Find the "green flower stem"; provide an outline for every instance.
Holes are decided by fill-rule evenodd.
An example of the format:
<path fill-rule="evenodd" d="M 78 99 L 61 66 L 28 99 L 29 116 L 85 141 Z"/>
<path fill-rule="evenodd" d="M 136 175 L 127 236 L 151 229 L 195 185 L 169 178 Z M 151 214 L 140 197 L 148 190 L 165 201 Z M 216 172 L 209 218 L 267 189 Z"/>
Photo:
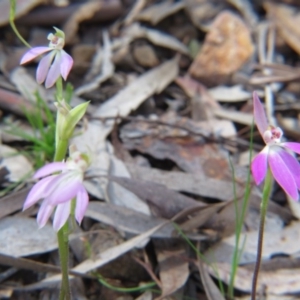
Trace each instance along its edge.
<path fill-rule="evenodd" d="M 23 44 L 29 48 L 31 48 L 31 47 L 21 35 L 16 27 L 14 22 L 16 9 L 16 0 L 10 0 L 10 6 L 9 21 L 12 28 L 16 35 Z"/>
<path fill-rule="evenodd" d="M 61 229 L 57 232 L 57 236 L 59 248 L 60 261 L 62 273 L 62 280 L 60 293 L 59 300 L 70 300 L 71 298 L 68 273 L 69 252 L 68 229 L 68 222 L 66 222 Z"/>
<path fill-rule="evenodd" d="M 60 161 L 60 162 L 64 160 L 67 152 L 68 146 L 68 140 L 60 140 L 62 139 L 58 140 L 57 145 L 55 152 L 54 159 L 55 162 Z"/>
<path fill-rule="evenodd" d="M 67 222 L 57 233 L 58 244 L 60 260 L 61 267 L 62 273 L 62 278 L 61 289 L 59 299 L 62 300 L 70 300 L 71 298 L 69 282 L 68 271 L 69 252 L 68 233 L 69 235 L 68 226 Z M 55 156 L 54 157 L 54 161 L 63 161 L 66 155 L 68 147 L 68 140 L 63 140 L 59 138 L 57 131 L 57 126 L 56 128 L 56 136 L 57 140 Z M 57 119 L 60 114 L 58 110 Z"/>
<path fill-rule="evenodd" d="M 268 203 L 271 191 L 272 183 L 272 175 L 270 171 L 270 169 L 268 169 L 267 174 L 265 180 L 260 211 L 260 221 L 258 235 L 257 253 L 257 257 L 252 281 L 252 289 L 251 300 L 255 300 L 256 298 L 256 292 L 258 276 L 260 268 L 263 245 L 263 241 L 264 229 L 266 215 L 267 211 Z"/>
<path fill-rule="evenodd" d="M 62 272 L 62 279 L 60 295 L 60 300 L 67 300 L 71 299 L 70 296 L 70 291 L 68 273 L 69 248 L 68 241 L 68 224 L 66 221 L 66 223 L 57 233 L 58 244 L 59 250 L 60 261 Z M 68 141 L 66 140 L 58 140 L 55 154 L 54 161 L 62 161 L 65 157 L 67 150 L 68 145 Z"/>
<path fill-rule="evenodd" d="M 60 76 L 56 82 L 56 96 L 57 102 L 61 102 L 63 99 L 63 86 L 62 77 Z"/>
<path fill-rule="evenodd" d="M 251 192 L 251 172 L 249 168 L 245 190 L 241 209 L 239 209 L 236 189 L 235 172 L 234 167 L 231 160 L 230 161 L 231 168 L 232 170 L 233 186 L 235 213 L 236 224 L 235 229 L 235 245 L 234 250 L 231 267 L 231 272 L 228 290 L 229 299 L 234 299 L 234 284 L 237 271 L 241 255 L 242 255 L 245 240 L 244 239 L 243 244 L 240 248 L 240 241 L 244 223 L 248 207 L 249 199 Z M 254 123 L 252 123 L 250 136 L 249 159 L 249 165 L 251 165 L 252 158 L 253 142 L 253 133 Z"/>

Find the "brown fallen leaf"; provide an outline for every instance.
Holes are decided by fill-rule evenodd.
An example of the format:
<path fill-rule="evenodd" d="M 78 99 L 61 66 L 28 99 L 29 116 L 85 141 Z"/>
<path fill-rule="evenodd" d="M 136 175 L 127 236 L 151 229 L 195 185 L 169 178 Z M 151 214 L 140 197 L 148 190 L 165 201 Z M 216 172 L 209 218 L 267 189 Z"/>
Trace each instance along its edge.
<path fill-rule="evenodd" d="M 277 29 L 279 33 L 286 43 L 294 50 L 300 55 L 300 29 L 298 25 L 300 20 L 300 13 L 295 13 L 295 7 L 283 4 L 272 2 L 264 2 L 264 6 L 268 14 L 268 17 L 274 22 Z"/>
<path fill-rule="evenodd" d="M 149 45 L 144 44 L 142 45 L 135 45 L 133 51 L 133 56 L 138 63 L 140 65 L 144 67 L 153 67 L 159 64 L 159 61 L 155 52 L 153 48 Z"/>
<path fill-rule="evenodd" d="M 9 174 L 7 177 L 10 182 L 18 182 L 24 180 L 29 176 L 30 176 L 33 171 L 33 167 L 31 163 L 26 156 L 20 153 L 18 153 L 18 151 L 13 148 L 6 145 L 0 144 L 0 168 L 4 167 L 8 170 Z"/>
<path fill-rule="evenodd" d="M 186 243 L 182 241 L 178 241 L 154 240 L 155 249 L 159 266 L 159 270 L 160 278 L 162 286 L 162 295 L 155 300 L 161 300 L 173 293 L 182 287 L 185 283 L 189 276 L 189 266 L 188 262 L 185 258 L 187 255 Z"/>
<path fill-rule="evenodd" d="M 214 198 L 225 201 L 235 198 L 232 191 L 232 182 L 218 179 L 210 178 L 199 172 L 192 174 L 188 174 L 183 172 L 173 171 L 172 172 L 159 170 L 154 168 L 151 169 L 131 164 L 126 164 L 129 171 L 133 178 L 146 180 L 162 184 L 174 190 L 179 191 L 183 191 L 197 195 Z"/>
<path fill-rule="evenodd" d="M 269 215 L 267 222 L 268 228 L 264 235 L 264 242 L 262 255 L 262 259 L 266 261 L 275 256 L 282 255 L 288 255 L 292 256 L 298 253 L 300 248 L 298 243 L 294 242 L 300 238 L 300 221 L 294 222 L 283 228 L 283 222 L 277 217 L 270 218 L 273 215 Z M 206 256 L 209 261 L 214 262 L 230 263 L 232 258 L 233 249 L 235 244 L 235 236 L 228 237 L 211 247 L 209 251 L 207 251 Z M 249 231 L 241 234 L 241 241 L 245 241 L 243 245 L 239 245 L 244 249 L 240 259 L 240 264 L 253 263 L 256 261 L 257 245 L 257 231 Z"/>
<path fill-rule="evenodd" d="M 161 228 L 165 225 L 169 223 L 168 221 L 154 227 L 147 231 L 137 236 L 107 250 L 102 252 L 98 256 L 93 259 L 88 259 L 82 262 L 75 267 L 71 269 L 76 272 L 85 274 L 86 273 L 105 265 L 106 264 L 134 248 L 139 245 L 150 237 L 155 232 Z M 61 281 L 61 275 L 55 275 L 47 278 L 35 284 L 29 286 L 34 289 L 44 287 L 50 284 L 56 284 Z M 73 276 L 69 276 L 69 279 L 72 280 Z"/>
<path fill-rule="evenodd" d="M 209 24 L 213 18 L 215 18 L 217 14 L 228 7 L 225 2 L 226 1 L 219 2 L 204 0 L 185 0 L 182 2 L 184 2 L 187 14 L 189 15 L 194 25 L 195 26 L 201 30 L 205 32 L 208 28 Z"/>
<path fill-rule="evenodd" d="M 64 25 L 62 30 L 64 31 L 65 35 L 65 41 L 67 44 L 70 43 L 74 43 L 75 39 L 80 23 L 84 21 L 88 20 L 94 16 L 101 8 L 103 4 L 102 5 L 102 1 L 89 1 L 89 2 L 82 4 L 71 16 Z"/>
<path fill-rule="evenodd" d="M 13 92 L 11 92 L 5 89 L 0 88 L 0 108 L 4 110 L 10 111 L 19 116 L 23 116 L 25 115 L 24 110 L 27 110 L 28 112 L 32 112 L 35 110 L 35 106 L 27 100 L 18 94 Z"/>
<path fill-rule="evenodd" d="M 104 203 L 97 201 L 90 201 L 85 216 L 91 218 L 100 222 L 114 227 L 115 229 L 136 235 L 136 234 L 140 234 L 166 221 L 164 219 L 146 215 L 137 211 L 116 205 L 108 203 Z M 171 224 L 167 224 L 162 228 L 155 232 L 152 236 L 158 238 L 171 238 L 174 228 Z"/>
<path fill-rule="evenodd" d="M 210 134 L 213 134 L 217 136 L 228 137 L 232 137 L 236 135 L 236 131 L 232 123 L 227 120 L 221 119 L 215 117 L 215 111 L 222 109 L 222 107 L 211 94 L 207 88 L 202 84 L 197 81 L 186 75 L 186 76 L 177 78 L 176 82 L 184 91 L 191 99 L 192 119 L 196 121 L 203 121 L 202 126 L 204 126 L 209 130 Z"/>
<path fill-rule="evenodd" d="M 57 248 L 57 241 L 55 232 L 50 224 L 46 224 L 42 230 L 39 229 L 36 223 L 36 220 L 32 218 L 18 217 L 7 217 L 0 220 L 0 239 L 6 243 L 0 243 L 0 253 L 17 257 L 22 256 L 27 256 L 50 251 Z"/>
<path fill-rule="evenodd" d="M 180 167 L 184 171 L 192 173 L 203 173 L 204 177 L 226 179 L 230 180 L 230 171 L 228 163 L 228 159 L 225 151 L 220 151 L 216 144 L 205 144 L 201 136 L 191 135 L 179 129 L 160 125 L 154 126 L 149 123 L 144 123 L 143 128 L 137 121 L 124 126 L 121 131 L 121 137 L 125 147 L 130 150 L 134 149 L 144 153 L 149 154 L 158 159 L 170 159 Z M 201 132 L 201 127 L 198 123 L 194 123 L 189 120 L 179 119 L 174 119 L 171 117 L 166 123 L 179 125 L 181 123 L 195 128 L 199 127 L 199 132 Z M 167 120 L 168 116 L 160 120 L 164 121 Z M 134 136 L 132 133 L 138 132 Z M 222 171 L 219 170 L 221 166 Z"/>
<path fill-rule="evenodd" d="M 300 290 L 300 271 L 299 267 L 294 269 L 280 269 L 275 271 L 273 270 L 269 272 L 267 271 L 261 271 L 259 275 L 258 286 L 257 291 L 268 295 L 281 295 L 285 294 L 298 293 Z M 252 279 L 253 271 L 249 270 L 244 267 L 238 267 L 234 286 L 235 288 L 245 292 L 251 292 L 252 286 Z M 231 270 L 231 265 L 224 263 L 215 263 L 214 266 L 214 270 L 211 267 L 208 267 L 209 273 L 215 277 L 216 277 L 215 270 L 217 270 L 219 278 L 226 283 L 229 283 L 229 281 Z"/>
<path fill-rule="evenodd" d="M 13 213 L 17 211 L 18 210 L 22 209 L 23 204 L 26 197 L 31 187 L 26 188 L 19 191 L 16 191 L 4 197 L 0 198 L 0 219 Z"/>
<path fill-rule="evenodd" d="M 208 272 L 207 268 L 204 268 L 204 266 L 203 262 L 198 259 L 198 263 L 197 264 L 199 271 L 202 283 L 204 287 L 205 292 L 208 299 L 209 300 L 225 300 L 224 296 L 221 294 L 220 290 L 216 285 L 210 276 L 209 272 Z"/>
<path fill-rule="evenodd" d="M 109 179 L 119 184 L 132 192 L 142 199 L 150 206 L 152 213 L 156 216 L 169 219 L 173 217 L 178 213 L 185 209 L 192 208 L 200 207 L 206 205 L 191 198 L 181 194 L 169 189 L 161 184 L 145 181 L 129 178 L 124 178 L 109 176 Z"/>
<path fill-rule="evenodd" d="M 43 5 L 33 10 L 29 13 L 21 17 L 16 20 L 16 24 L 19 26 L 52 26 L 55 24 L 62 26 L 82 5 L 83 1 L 77 1 L 75 2 L 71 1 L 68 6 L 60 7 L 52 5 Z M 100 10 L 96 11 L 92 18 L 90 18 L 86 21 L 91 22 L 107 22 L 116 20 L 123 12 L 123 8 L 122 4 L 120 0 L 110 0 L 108 1 L 101 1 L 102 5 Z M 28 0 L 21 0 L 23 2 L 27 4 Z"/>
<path fill-rule="evenodd" d="M 100 65 L 92 64 L 92 66 L 91 70 L 88 75 L 91 77 L 92 73 L 93 74 L 97 75 L 93 77 L 93 78 L 89 78 L 89 81 L 76 89 L 75 91 L 75 95 L 79 96 L 85 93 L 91 92 L 92 91 L 96 89 L 104 82 L 113 76 L 115 67 L 114 66 L 111 59 L 112 54 L 111 49 L 111 45 L 109 36 L 107 31 L 103 31 L 103 48 L 99 51 L 102 51 L 100 55 L 98 50 L 97 52 L 97 56 L 101 55 L 102 59 L 102 63 Z M 100 67 L 101 65 L 101 70 L 97 71 L 95 67 Z"/>
<path fill-rule="evenodd" d="M 196 212 L 191 215 L 188 220 L 181 224 L 180 225 L 181 230 L 185 232 L 189 232 L 193 231 L 197 229 L 207 222 L 210 218 L 217 213 L 225 206 L 225 202 L 223 203 L 207 205 L 201 209 L 198 208 Z"/>
<path fill-rule="evenodd" d="M 242 67 L 245 62 L 250 58 L 254 50 L 254 46 L 252 43 L 250 31 L 244 23 L 242 19 L 235 14 L 228 11 L 222 11 L 216 18 L 210 27 L 210 30 L 207 34 L 203 46 L 189 69 L 189 73 L 203 83 L 210 86 L 225 83 L 229 78 L 229 76 Z"/>
<path fill-rule="evenodd" d="M 139 13 L 147 4 L 147 0 L 136 0 L 136 1 L 129 13 L 127 15 L 124 21 L 124 25 L 128 26 L 129 25 L 134 21 L 136 17 Z"/>
<path fill-rule="evenodd" d="M 120 39 L 113 47 L 120 46 L 129 43 L 134 40 L 140 38 L 145 38 L 155 45 L 177 51 L 186 55 L 189 55 L 189 50 L 185 45 L 172 35 L 168 34 L 156 29 L 153 29 L 142 26 L 138 23 L 134 23 L 126 28 L 123 32 L 123 38 L 120 45 Z"/>
<path fill-rule="evenodd" d="M 245 101 L 251 99 L 252 96 L 251 93 L 245 90 L 244 89 L 242 85 L 236 85 L 231 87 L 225 86 L 218 86 L 208 90 L 209 93 L 215 100 L 228 103 Z"/>
<path fill-rule="evenodd" d="M 183 2 L 177 2 L 173 3 L 168 1 L 152 5 L 140 12 L 135 18 L 135 20 L 146 21 L 150 22 L 153 26 L 157 24 L 164 19 L 169 16 L 176 13 L 184 8 L 185 6 Z"/>

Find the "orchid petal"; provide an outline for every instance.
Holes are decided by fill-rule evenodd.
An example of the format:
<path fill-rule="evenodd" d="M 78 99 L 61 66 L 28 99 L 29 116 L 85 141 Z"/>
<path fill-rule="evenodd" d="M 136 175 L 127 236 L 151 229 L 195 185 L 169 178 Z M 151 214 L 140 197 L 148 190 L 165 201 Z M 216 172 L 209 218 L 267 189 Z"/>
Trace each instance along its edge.
<path fill-rule="evenodd" d="M 20 62 L 20 64 L 24 64 L 34 59 L 38 56 L 42 54 L 52 50 L 50 47 L 34 47 L 36 48 L 32 48 L 24 54 Z"/>
<path fill-rule="evenodd" d="M 75 217 L 78 223 L 80 224 L 85 214 L 88 204 L 88 195 L 86 190 L 82 184 L 78 190 L 76 202 Z"/>
<path fill-rule="evenodd" d="M 281 143 L 280 145 L 289 149 L 293 151 L 298 154 L 300 154 L 300 143 L 292 142 L 287 142 L 285 143 Z"/>
<path fill-rule="evenodd" d="M 270 149 L 268 159 L 271 171 L 275 179 L 285 192 L 295 200 L 298 200 L 299 197 L 298 192 L 297 185 L 295 181 L 294 177 L 287 165 L 285 161 L 282 157 L 283 155 L 283 149 L 279 147 L 274 146 Z M 290 163 L 287 164 L 290 165 Z"/>
<path fill-rule="evenodd" d="M 42 58 L 38 66 L 36 74 L 36 79 L 39 84 L 43 83 L 45 80 L 49 71 L 49 69 L 53 60 L 55 53 L 56 52 L 52 51 L 51 52 Z"/>
<path fill-rule="evenodd" d="M 63 203 L 71 200 L 76 196 L 81 185 L 80 181 L 73 177 L 70 177 L 66 180 L 62 179 L 59 184 L 57 184 L 55 188 L 47 198 L 48 201 L 53 205 L 55 205 Z"/>
<path fill-rule="evenodd" d="M 44 227 L 51 215 L 54 209 L 54 206 L 50 205 L 49 202 L 45 201 L 44 201 L 41 206 L 37 215 L 37 222 L 40 228 Z"/>
<path fill-rule="evenodd" d="M 258 129 L 262 137 L 264 136 L 264 132 L 267 130 L 268 126 L 268 124 L 266 114 L 263 106 L 256 92 L 253 92 L 253 97 L 254 115 L 254 119 Z"/>
<path fill-rule="evenodd" d="M 54 215 L 53 224 L 53 228 L 57 231 L 66 223 L 69 217 L 70 213 L 71 205 L 71 201 L 68 201 L 68 202 L 57 205 L 57 207 Z"/>
<path fill-rule="evenodd" d="M 287 167 L 293 175 L 295 181 L 298 189 L 300 189 L 300 165 L 297 159 L 292 155 L 283 149 L 280 151 L 278 151 L 278 153 L 281 157 L 282 159 L 285 163 Z"/>
<path fill-rule="evenodd" d="M 41 180 L 34 185 L 27 196 L 23 206 L 23 211 L 30 207 L 40 200 L 41 199 L 46 197 L 47 195 L 46 189 L 51 183 L 56 176 L 57 175 L 52 175 L 54 176 L 50 176 Z"/>
<path fill-rule="evenodd" d="M 61 76 L 65 79 L 63 80 L 67 80 L 68 75 L 73 65 L 73 58 L 63 50 L 61 50 L 61 57 L 60 70 Z"/>
<path fill-rule="evenodd" d="M 251 168 L 252 174 L 256 184 L 259 185 L 264 179 L 266 175 L 267 171 L 267 167 L 268 155 L 269 147 L 265 147 L 260 153 L 255 156 L 253 160 L 252 159 Z"/>
<path fill-rule="evenodd" d="M 34 174 L 33 178 L 35 179 L 44 177 L 52 174 L 56 172 L 62 171 L 67 169 L 67 166 L 65 162 L 54 162 L 46 165 L 41 168 Z"/>
<path fill-rule="evenodd" d="M 49 70 L 48 73 L 45 83 L 45 87 L 48 88 L 52 87 L 60 76 L 60 72 L 61 58 L 60 52 L 56 52 L 55 58 L 54 61 Z"/>

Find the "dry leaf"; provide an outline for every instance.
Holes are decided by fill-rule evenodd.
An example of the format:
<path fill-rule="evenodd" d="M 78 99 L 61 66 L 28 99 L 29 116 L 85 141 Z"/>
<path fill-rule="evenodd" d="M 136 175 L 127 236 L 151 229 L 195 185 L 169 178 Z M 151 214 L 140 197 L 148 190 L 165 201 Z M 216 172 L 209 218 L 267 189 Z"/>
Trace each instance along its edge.
<path fill-rule="evenodd" d="M 218 179 L 205 177 L 205 175 L 198 172 L 193 174 L 188 174 L 183 172 L 173 171 L 172 172 L 159 170 L 154 168 L 151 169 L 131 164 L 126 164 L 132 177 L 137 179 L 141 179 L 158 183 L 162 184 L 166 186 L 171 189 L 178 191 L 182 191 L 193 194 L 208 197 L 215 198 L 220 200 L 227 201 L 234 198 L 231 186 L 232 186 L 232 181 L 225 181 Z"/>
<path fill-rule="evenodd" d="M 99 176 L 106 175 L 110 172 L 111 175 L 124 177 L 128 175 L 126 168 L 121 161 L 115 159 L 111 152 L 112 146 L 106 142 L 107 135 L 112 131 L 114 124 L 114 120 L 108 120 L 105 122 L 90 122 L 83 134 L 73 139 L 73 144 L 74 142 L 80 151 L 90 153 L 93 161 L 91 169 L 88 174 L 94 178 L 86 182 L 86 186 L 91 193 L 103 199 L 109 200 L 107 180 Z M 95 111 L 94 117 L 104 118 L 108 117 L 127 116 L 131 111 L 135 109 L 144 101 L 153 94 L 161 92 L 167 85 L 175 79 L 178 73 L 178 64 L 175 58 L 147 72 L 138 78 L 106 102 Z M 145 213 L 150 213 L 143 202 L 138 203 L 138 198 L 121 187 L 111 186 L 114 184 L 110 184 L 110 192 L 120 199 L 124 199 L 126 192 L 131 200 L 131 204 L 123 201 L 124 204 L 131 205 L 134 198 L 136 203 L 133 208 L 138 207 L 143 207 Z M 116 170 L 122 171 L 120 174 Z"/>
<path fill-rule="evenodd" d="M 18 210 L 22 209 L 23 204 L 26 197 L 31 187 L 17 191 L 15 191 L 4 197 L 0 198 L 0 219 L 13 213 L 17 211 Z"/>
<path fill-rule="evenodd" d="M 216 18 L 210 28 L 210 30 L 205 39 L 204 44 L 190 68 L 189 73 L 194 77 L 198 79 L 206 85 L 215 85 L 226 82 L 231 74 L 237 71 L 251 56 L 254 50 L 251 38 L 251 33 L 240 17 L 228 11 L 222 11 Z"/>
<path fill-rule="evenodd" d="M 219 2 L 220 1 L 198 0 L 182 0 L 185 4 L 186 10 L 192 21 L 194 25 L 195 26 L 201 30 L 205 32 L 208 28 L 209 22 L 221 11 L 225 8 L 226 8 L 226 4 L 225 1 Z"/>
<path fill-rule="evenodd" d="M 136 60 L 138 64 L 144 67 L 153 67 L 159 64 L 159 61 L 155 52 L 153 48 L 149 45 L 135 45 L 133 51 L 133 56 L 135 60 Z"/>
<path fill-rule="evenodd" d="M 173 217 L 182 210 L 190 208 L 194 208 L 204 206 L 204 204 L 196 201 L 186 196 L 171 190 L 160 184 L 156 183 L 127 178 L 114 177 L 110 176 L 109 179 L 119 184 L 128 190 L 129 190 L 149 204 L 153 214 L 158 217 L 167 218 L 169 219 Z"/>
<path fill-rule="evenodd" d="M 209 300 L 225 300 L 224 296 L 221 293 L 219 289 L 211 278 L 207 269 L 208 268 L 204 268 L 204 264 L 199 259 L 198 261 L 198 267 L 201 278 L 202 283 L 204 287 L 205 292 L 208 299 Z"/>
<path fill-rule="evenodd" d="M 251 99 L 252 95 L 251 93 L 244 90 L 242 85 L 236 85 L 231 87 L 225 86 L 219 86 L 208 90 L 209 94 L 215 99 L 219 101 L 233 103 L 231 102 L 236 102 L 245 101 Z"/>
<path fill-rule="evenodd" d="M 12 71 L 10 75 L 10 79 L 13 84 L 14 82 L 14 84 L 19 92 L 25 99 L 29 100 L 33 103 L 36 103 L 37 99 L 35 95 L 36 92 L 38 92 L 41 98 L 45 100 L 46 102 L 46 92 L 44 87 L 36 82 L 36 80 L 30 75 L 28 73 L 24 67 L 19 66 Z"/>
<path fill-rule="evenodd" d="M 90 201 L 88 208 L 85 215 L 86 216 L 105 224 L 112 226 L 118 230 L 122 231 L 136 235 L 144 232 L 166 221 L 165 219 L 157 218 L 152 216 L 148 216 L 135 210 L 122 207 L 108 203 L 102 203 L 98 201 Z M 154 233 L 152 237 L 163 238 L 170 238 L 174 229 L 174 227 L 170 224 L 168 224 L 162 228 Z"/>
<path fill-rule="evenodd" d="M 294 7 L 283 4 L 264 2 L 264 6 L 267 11 L 269 17 L 275 24 L 281 36 L 289 46 L 299 54 L 300 54 L 300 28 L 296 25 L 299 24 L 300 18 L 299 12 L 295 14 L 295 9 Z"/>
<path fill-rule="evenodd" d="M 111 51 L 111 45 L 109 37 L 107 31 L 103 31 L 103 42 L 104 46 L 100 54 L 98 50 L 96 56 L 97 57 L 100 55 L 102 56 L 102 62 L 101 73 L 95 77 L 93 79 L 89 78 L 89 82 L 81 86 L 74 91 L 75 95 L 79 96 L 85 93 L 91 92 L 99 87 L 101 83 L 105 82 L 105 81 L 113 76 L 114 72 L 114 66 L 111 59 L 112 54 Z M 96 65 L 97 67 L 97 64 L 92 64 L 92 68 L 90 73 L 87 76 L 91 74 L 94 74 L 98 71 L 94 69 Z"/>
<path fill-rule="evenodd" d="M 223 108 L 220 105 L 210 94 L 209 90 L 206 89 L 206 87 L 190 77 L 191 76 L 186 76 L 182 77 L 177 77 L 176 82 L 184 91 L 191 99 L 192 103 L 192 118 L 196 121 L 204 121 L 203 123 L 199 123 L 199 125 L 206 129 L 210 134 L 212 133 L 216 136 L 228 137 L 232 137 L 236 135 L 236 130 L 232 122 L 228 122 L 228 120 L 221 120 L 215 117 L 214 112 Z"/>
<path fill-rule="evenodd" d="M 247 0 L 228 0 L 226 1 L 233 5 L 236 9 L 238 9 L 252 27 L 253 27 L 257 24 L 258 20 L 258 17 L 256 13 L 253 8 L 253 3 Z"/>
<path fill-rule="evenodd" d="M 219 109 L 214 111 L 215 116 L 220 118 L 224 118 L 232 121 L 238 123 L 245 125 L 251 126 L 253 122 L 253 116 L 252 114 L 238 111 L 235 111 L 223 109 Z"/>
<path fill-rule="evenodd" d="M 159 270 L 160 278 L 162 286 L 162 295 L 155 300 L 161 300 L 173 293 L 182 287 L 185 283 L 189 276 L 189 270 L 188 261 L 183 257 L 187 255 L 186 244 L 183 242 L 175 242 L 169 241 L 157 240 L 154 241 L 157 258 L 159 266 Z"/>
<path fill-rule="evenodd" d="M 173 3 L 168 1 L 164 2 L 152 5 L 145 9 L 141 12 L 135 17 L 135 20 L 146 21 L 150 22 L 153 26 L 157 24 L 164 19 L 169 16 L 176 13 L 184 8 L 185 6 L 183 2 L 177 2 Z"/>
<path fill-rule="evenodd" d="M 282 221 L 278 220 L 278 217 L 271 219 L 270 217 L 265 221 L 271 225 L 268 225 L 269 230 L 264 232 L 264 245 L 262 255 L 262 259 L 265 260 L 269 259 L 273 256 L 282 254 L 285 255 L 294 255 L 300 251 L 300 245 L 296 242 L 300 237 L 300 222 L 294 222 L 282 229 Z M 216 258 L 218 262 L 223 262 L 230 263 L 235 243 L 235 235 L 222 240 L 221 242 L 214 245 L 207 253 L 207 259 L 214 262 Z M 240 240 L 245 241 L 243 254 L 241 256 L 240 263 L 252 263 L 256 261 L 257 245 L 257 231 L 242 233 Z"/>
<path fill-rule="evenodd" d="M 22 256 L 27 256 L 50 251 L 57 248 L 57 240 L 55 232 L 50 224 L 46 224 L 43 229 L 39 229 L 35 219 L 30 218 L 14 217 L 6 217 L 0 221 L 0 240 L 6 242 L 0 244 L 0 253 L 17 257 Z"/>
<path fill-rule="evenodd" d="M 96 269 L 106 264 L 127 252 L 139 245 L 146 240 L 158 230 L 168 223 L 168 222 L 159 225 L 121 244 L 111 248 L 99 254 L 96 258 L 92 259 L 88 259 L 82 262 L 75 267 L 70 270 L 84 274 Z M 31 286 L 36 288 L 45 286 L 45 284 L 50 284 L 56 283 L 61 281 L 61 275 L 56 275 L 45 279 Z M 72 279 L 72 275 L 68 278 Z"/>
<path fill-rule="evenodd" d="M 0 168 L 5 167 L 9 172 L 8 176 L 6 177 L 8 178 L 10 182 L 18 182 L 23 180 L 33 172 L 33 168 L 31 164 L 27 158 L 24 155 L 20 154 L 14 149 L 8 146 L 0 144 L 0 156 L 1 160 L 0 164 Z"/>
<path fill-rule="evenodd" d="M 147 4 L 147 0 L 136 0 L 136 1 L 130 12 L 127 15 L 124 21 L 124 25 L 128 26 L 130 24 L 134 21 L 136 17 L 139 13 Z"/>
<path fill-rule="evenodd" d="M 155 45 L 163 47 L 177 51 L 184 54 L 189 55 L 188 48 L 176 38 L 168 34 L 162 32 L 158 30 L 154 29 L 147 28 L 142 26 L 138 23 L 135 23 L 130 26 L 126 28 L 123 34 L 123 42 L 121 42 L 121 45 L 124 46 L 124 42 L 129 43 L 134 40 L 140 38 L 146 38 Z M 117 42 L 120 43 L 120 41 Z"/>
<path fill-rule="evenodd" d="M 102 5 L 102 1 L 90 1 L 86 3 L 83 3 L 67 21 L 64 25 L 62 30 L 64 31 L 66 39 L 66 43 L 74 42 L 80 23 L 82 22 L 90 19 L 101 9 Z"/>
<path fill-rule="evenodd" d="M 265 271 L 261 271 L 259 275 L 258 285 L 257 292 L 262 292 L 268 295 L 280 295 L 290 293 L 298 293 L 300 290 L 300 269 L 298 268 L 296 269 L 281 269 L 274 271 L 274 270 L 269 272 Z M 245 292 L 251 292 L 252 288 L 252 281 L 253 271 L 247 269 L 243 267 L 238 267 L 235 279 L 235 283 L 234 286 L 235 288 Z M 228 284 L 230 276 L 229 275 L 231 272 L 231 265 L 224 263 L 215 263 L 213 271 L 211 267 L 208 268 L 211 275 L 218 277 L 223 281 Z M 218 271 L 218 276 L 216 276 L 214 269 Z"/>

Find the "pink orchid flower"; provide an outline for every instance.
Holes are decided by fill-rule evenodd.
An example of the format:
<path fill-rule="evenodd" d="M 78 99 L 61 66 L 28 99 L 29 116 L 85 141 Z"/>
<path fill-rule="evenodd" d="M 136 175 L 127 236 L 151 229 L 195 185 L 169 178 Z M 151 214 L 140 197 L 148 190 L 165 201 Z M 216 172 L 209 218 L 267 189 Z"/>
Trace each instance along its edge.
<path fill-rule="evenodd" d="M 78 151 L 72 154 L 71 159 L 65 162 L 56 162 L 50 163 L 44 166 L 37 171 L 34 176 L 35 179 L 43 178 L 35 184 L 28 194 L 23 206 L 23 210 L 27 209 L 43 198 L 43 202 L 40 207 L 37 217 L 37 223 L 41 229 L 46 224 L 55 208 L 55 212 L 53 222 L 53 228 L 57 231 L 66 223 L 71 212 L 71 200 L 76 197 L 75 218 L 79 224 L 80 224 L 84 216 L 88 203 L 88 194 L 82 183 L 83 181 L 83 174 L 87 167 L 87 159 Z M 59 173 L 57 174 L 51 175 L 54 173 Z"/>
<path fill-rule="evenodd" d="M 39 84 L 43 83 L 45 80 L 45 87 L 48 88 L 52 87 L 56 82 L 61 75 L 65 81 L 73 65 L 73 61 L 72 57 L 63 50 L 65 42 L 65 37 L 63 31 L 59 30 L 60 29 L 54 27 L 56 33 L 54 34 L 50 33 L 47 38 L 50 42 L 48 47 L 35 47 L 26 52 L 22 58 L 19 64 L 24 64 L 47 52 L 50 52 L 40 60 L 38 67 L 36 75 L 36 79 Z"/>
<path fill-rule="evenodd" d="M 291 153 L 291 151 L 300 154 L 300 143 L 290 142 L 281 142 L 281 138 L 283 134 L 282 130 L 278 127 L 268 125 L 267 118 L 264 109 L 256 92 L 253 93 L 254 119 L 259 131 L 266 145 L 263 149 L 252 161 L 251 168 L 254 179 L 258 186 L 265 178 L 268 169 L 269 167 L 274 178 L 286 193 L 295 200 L 299 199 L 298 191 L 300 188 L 300 166 L 298 161 Z"/>

